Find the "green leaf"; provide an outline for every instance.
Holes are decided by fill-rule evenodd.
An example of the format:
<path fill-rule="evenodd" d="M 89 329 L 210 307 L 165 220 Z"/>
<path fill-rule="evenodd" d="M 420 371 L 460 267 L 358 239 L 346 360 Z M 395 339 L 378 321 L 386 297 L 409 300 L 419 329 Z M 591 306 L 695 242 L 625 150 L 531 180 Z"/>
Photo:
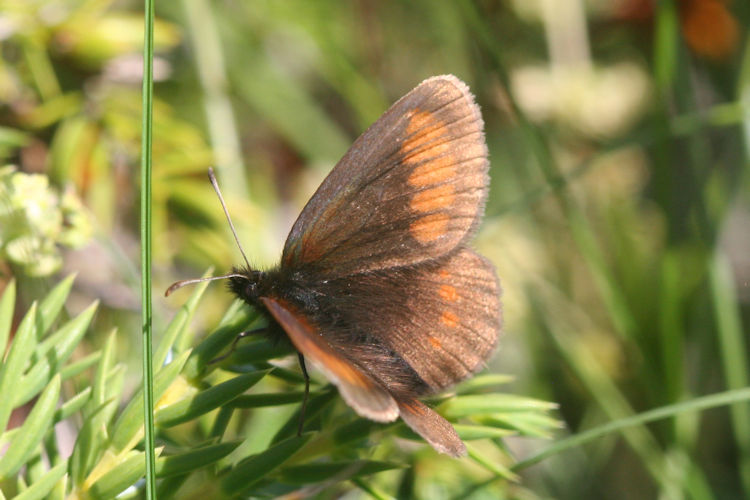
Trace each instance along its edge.
<path fill-rule="evenodd" d="M 14 497 L 14 500 L 34 500 L 46 498 L 56 485 L 65 475 L 67 468 L 67 462 L 62 462 L 51 469 L 41 477 L 33 482 L 25 491 Z"/>
<path fill-rule="evenodd" d="M 250 364 L 273 359 L 284 357 L 295 352 L 294 348 L 287 344 L 283 343 L 272 343 L 266 339 L 262 339 L 240 345 L 235 350 L 226 360 L 222 361 L 221 365 L 242 364 Z"/>
<path fill-rule="evenodd" d="M 0 478 L 9 478 L 14 475 L 35 452 L 49 428 L 55 413 L 55 409 L 60 392 L 61 380 L 59 374 L 54 376 L 42 393 L 17 434 L 0 462 Z"/>
<path fill-rule="evenodd" d="M 36 327 L 37 305 L 33 303 L 18 328 L 4 363 L 0 364 L 0 394 L 6 395 L 14 394 L 17 389 L 26 364 L 30 358 L 36 344 Z M 14 397 L 0 397 L 0 429 L 5 429 L 12 410 L 14 406 Z"/>
<path fill-rule="evenodd" d="M 92 384 L 93 392 L 90 404 L 88 405 L 92 411 L 87 411 L 85 415 L 87 416 L 104 403 L 107 399 L 107 392 L 106 384 L 114 362 L 114 352 L 116 344 L 116 333 L 114 330 L 108 338 L 102 350 L 99 364 Z"/>
<path fill-rule="evenodd" d="M 308 401 L 305 411 L 305 422 L 310 421 L 316 416 L 336 398 L 338 393 L 332 386 L 326 391 L 315 397 L 311 397 Z M 298 409 L 277 432 L 274 436 L 272 443 L 276 443 L 295 434 L 298 428 L 300 416 L 302 409 L 302 404 Z"/>
<path fill-rule="evenodd" d="M 510 430 L 495 427 L 474 425 L 452 424 L 462 440 L 471 440 L 486 439 L 503 438 L 517 433 Z"/>
<path fill-rule="evenodd" d="M 296 465 L 283 468 L 279 471 L 279 481 L 289 484 L 298 485 L 312 484 L 330 480 L 342 481 L 354 477 L 369 475 L 383 471 L 403 468 L 407 465 L 390 462 L 366 460 L 356 460 L 347 462 L 323 463 Z"/>
<path fill-rule="evenodd" d="M 35 356 L 38 360 L 28 371 L 27 375 L 20 380 L 18 387 L 22 389 L 15 392 L 14 405 L 19 406 L 31 400 L 48 382 L 51 377 L 59 371 L 71 355 L 76 347 L 83 337 L 95 313 L 98 303 L 96 301 L 74 319 L 70 321 L 42 342 L 35 351 Z"/>
<path fill-rule="evenodd" d="M 127 366 L 124 364 L 116 364 L 107 377 L 105 400 L 110 399 L 122 399 L 123 390 L 125 381 L 125 376 L 127 372 Z"/>
<path fill-rule="evenodd" d="M 81 410 L 85 404 L 89 401 L 92 391 L 91 387 L 87 387 L 83 391 L 68 399 L 55 413 L 53 421 L 57 423 L 67 418 Z"/>
<path fill-rule="evenodd" d="M 468 454 L 475 462 L 494 474 L 499 477 L 512 481 L 518 481 L 518 476 L 512 472 L 509 468 L 486 456 L 472 446 L 467 445 Z"/>
<path fill-rule="evenodd" d="M 243 331 L 260 316 L 259 312 L 246 306 L 243 302 L 234 301 L 225 314 L 216 330 L 204 340 L 193 350 L 193 354 L 186 364 L 184 374 L 187 379 L 195 379 L 205 370 L 208 363 L 220 355 L 222 350 L 226 348 L 233 342 L 237 335 Z"/>
<path fill-rule="evenodd" d="M 116 455 L 133 446 L 138 434 L 143 428 L 143 391 L 138 391 L 122 413 L 115 424 L 112 436 L 111 445 Z M 160 370 L 154 378 L 154 398 L 156 402 L 178 376 L 190 355 L 190 351 L 186 351 L 171 363 Z"/>
<path fill-rule="evenodd" d="M 52 325 L 60 312 L 66 301 L 75 278 L 75 275 L 70 275 L 55 286 L 39 304 L 40 322 L 38 334 L 38 338 L 42 338 Z"/>
<path fill-rule="evenodd" d="M 333 432 L 332 437 L 334 443 L 339 446 L 352 442 L 362 440 L 368 437 L 373 430 L 379 427 L 384 427 L 384 424 L 372 421 L 368 419 L 360 418 L 356 418 L 356 419 L 346 424 L 336 427 Z"/>
<path fill-rule="evenodd" d="M 234 408 L 240 408 L 244 409 L 261 407 L 278 406 L 297 403 L 301 404 L 304 398 L 304 391 L 291 391 L 289 392 L 255 394 L 243 395 L 239 396 L 230 402 L 229 405 Z M 321 393 L 312 392 L 308 395 L 311 397 L 317 397 Z"/>
<path fill-rule="evenodd" d="M 550 429 L 559 429 L 562 425 L 558 420 L 543 414 L 528 412 L 512 412 L 495 414 L 490 417 L 480 419 L 483 423 L 495 427 L 515 430 L 522 435 L 543 438 L 547 439 L 551 437 Z"/>
<path fill-rule="evenodd" d="M 144 476 L 145 468 L 144 469 L 145 453 L 138 451 L 130 451 L 126 455 L 119 463 L 103 475 L 90 487 L 89 492 L 92 498 L 106 500 L 113 499 L 127 488 L 135 483 Z"/>
<path fill-rule="evenodd" d="M 110 401 L 103 404 L 85 420 L 83 425 L 79 433 L 69 462 L 70 466 L 70 475 L 74 485 L 80 488 L 95 463 L 98 459 L 106 441 L 105 429 L 105 425 L 111 416 L 112 412 L 116 411 L 117 401 Z"/>
<path fill-rule="evenodd" d="M 74 343 L 77 338 L 82 335 L 81 331 L 85 331 L 88 327 L 98 307 L 99 302 L 95 301 L 83 311 L 75 318 L 69 321 L 55 332 L 39 343 L 35 353 L 36 359 L 40 359 L 48 352 L 52 350 L 68 349 L 70 343 Z"/>
<path fill-rule="evenodd" d="M 477 376 L 460 384 L 457 389 L 458 394 L 470 394 L 495 389 L 499 386 L 506 385 L 514 380 L 516 378 L 510 375 L 489 373 Z"/>
<path fill-rule="evenodd" d="M 223 480 L 221 484 L 222 490 L 228 494 L 240 496 L 250 490 L 252 486 L 285 462 L 301 448 L 310 438 L 312 434 L 304 434 L 300 436 L 296 436 L 280 442 L 260 453 L 247 458 L 236 465 Z"/>
<path fill-rule="evenodd" d="M 216 463 L 233 451 L 243 442 L 241 441 L 232 441 L 196 448 L 184 453 L 160 458 L 156 464 L 156 475 L 160 478 L 182 474 Z"/>
<path fill-rule="evenodd" d="M 489 414 L 519 411 L 527 411 L 531 410 L 542 411 L 547 411 L 557 408 L 556 404 L 535 399 L 507 394 L 485 394 L 481 395 L 473 395 L 459 396 L 451 399 L 444 403 L 445 410 L 445 414 L 452 419 L 480 414 Z"/>
<path fill-rule="evenodd" d="M 184 399 L 156 411 L 155 418 L 160 426 L 169 427 L 194 419 L 227 403 L 254 385 L 266 375 L 269 371 L 259 371 L 238 376 L 199 392 L 192 397 Z"/>
<path fill-rule="evenodd" d="M 8 340 L 12 323 L 15 302 L 16 290 L 15 280 L 13 278 L 6 286 L 1 299 L 0 297 L 0 349 L 5 350 Z"/>
<path fill-rule="evenodd" d="M 60 372 L 63 381 L 75 376 L 83 372 L 98 362 L 101 355 L 101 351 L 97 351 L 86 356 L 85 357 L 66 365 Z"/>

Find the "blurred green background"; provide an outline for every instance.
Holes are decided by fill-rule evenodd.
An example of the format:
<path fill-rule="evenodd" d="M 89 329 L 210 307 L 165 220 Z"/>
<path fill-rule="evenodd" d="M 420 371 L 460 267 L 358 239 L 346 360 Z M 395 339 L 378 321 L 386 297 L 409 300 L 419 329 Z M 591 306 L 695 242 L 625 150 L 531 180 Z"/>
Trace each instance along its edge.
<path fill-rule="evenodd" d="M 351 142 L 393 102 L 428 76 L 450 72 L 468 83 L 482 108 L 492 163 L 490 200 L 475 246 L 496 264 L 504 289 L 505 333 L 490 370 L 515 376 L 512 392 L 556 402 L 565 425 L 553 440 L 647 410 L 723 390 L 748 386 L 747 325 L 750 320 L 750 88 L 749 3 L 729 0 L 549 0 L 376 2 L 183 0 L 157 2 L 154 125 L 154 235 L 156 332 L 188 295 L 160 296 L 173 280 L 201 275 L 210 265 L 222 273 L 241 260 L 205 174 L 214 165 L 241 240 L 254 266 L 272 266 L 300 209 Z M 0 9 L 0 161 L 31 177 L 0 169 L 0 289 L 14 275 L 26 305 L 64 273 L 77 272 L 73 313 L 98 298 L 104 306 L 97 316 L 98 332 L 116 325 L 124 334 L 117 354 L 132 367 L 131 384 L 139 383 L 138 218 L 142 16 L 140 2 L 100 0 L 3 0 Z M 746 498 L 750 496 L 750 407 L 744 404 L 691 414 L 611 435 L 550 458 L 528 470 L 505 490 L 514 498 Z M 193 325 L 198 336 L 217 321 L 231 299 L 221 285 L 213 285 Z M 520 460 L 550 445 L 550 441 L 507 439 L 507 447 Z M 28 220 L 10 220 L 4 206 L 24 205 Z"/>

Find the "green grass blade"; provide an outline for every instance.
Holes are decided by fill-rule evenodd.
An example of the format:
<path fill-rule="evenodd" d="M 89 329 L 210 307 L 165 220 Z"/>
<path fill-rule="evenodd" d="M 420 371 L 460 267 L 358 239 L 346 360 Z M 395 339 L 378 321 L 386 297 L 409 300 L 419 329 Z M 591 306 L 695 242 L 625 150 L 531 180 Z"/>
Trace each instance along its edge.
<path fill-rule="evenodd" d="M 517 462 L 511 469 L 517 471 L 527 468 L 551 456 L 572 448 L 577 447 L 600 438 L 605 435 L 616 432 L 621 432 L 629 428 L 638 427 L 650 422 L 672 417 L 684 413 L 701 411 L 711 408 L 729 405 L 746 404 L 750 399 L 750 388 L 744 388 L 696 398 L 688 401 L 662 407 L 611 422 L 601 426 L 588 430 L 558 441 L 545 450 L 527 459 Z"/>
<path fill-rule="evenodd" d="M 741 315 L 735 289 L 735 285 L 730 264 L 720 250 L 717 250 L 710 265 L 710 281 L 722 361 L 726 383 L 728 389 L 739 389 L 750 386 L 748 374 L 747 344 L 746 342 L 747 334 L 743 331 Z M 733 429 L 739 454 L 739 474 L 746 494 L 750 496 L 750 404 L 737 404 L 730 408 Z"/>
<path fill-rule="evenodd" d="M 154 388 L 152 338 L 152 281 L 151 277 L 152 255 L 152 166 L 153 144 L 153 76 L 154 40 L 154 0 L 144 0 L 144 25 L 142 107 L 141 170 L 140 197 L 141 276 L 142 354 L 142 384 L 143 402 L 142 413 L 144 421 L 145 443 L 146 499 L 155 500 L 155 463 L 153 411 L 154 407 Z"/>

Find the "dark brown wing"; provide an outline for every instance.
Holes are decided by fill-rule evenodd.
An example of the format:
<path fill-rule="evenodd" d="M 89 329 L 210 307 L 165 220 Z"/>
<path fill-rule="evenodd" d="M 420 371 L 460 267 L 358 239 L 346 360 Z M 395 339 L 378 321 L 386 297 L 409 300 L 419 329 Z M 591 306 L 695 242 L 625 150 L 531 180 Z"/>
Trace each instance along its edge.
<path fill-rule="evenodd" d="M 423 264 L 415 268 L 404 268 L 351 276 L 328 282 L 321 290 L 325 295 L 336 297 L 331 315 L 340 318 L 341 325 L 355 325 L 358 331 L 366 332 L 370 343 L 381 346 L 382 350 L 405 361 L 410 370 L 399 373 L 401 379 L 393 380 L 393 374 L 399 365 L 391 365 L 368 358 L 366 350 L 361 356 L 357 350 L 347 349 L 347 355 L 355 365 L 364 367 L 372 377 L 382 382 L 398 400 L 401 395 L 414 396 L 437 391 L 451 386 L 481 369 L 496 346 L 501 325 L 500 287 L 492 264 L 466 247 L 436 262 Z M 340 334 L 336 327 L 325 328 L 326 339 L 334 345 L 352 345 L 348 330 Z M 413 377 L 412 382 L 396 383 L 406 377 Z"/>
<path fill-rule="evenodd" d="M 467 86 L 454 76 L 446 75 L 427 79 L 397 102 L 359 138 L 323 182 L 304 209 L 289 234 L 282 257 L 282 267 L 293 268 L 311 264 L 333 278 L 360 272 L 414 264 L 447 254 L 469 238 L 481 217 L 488 184 L 488 162 L 481 115 Z"/>
<path fill-rule="evenodd" d="M 396 403 L 390 394 L 379 384 L 354 365 L 326 342 L 304 318 L 290 305 L 281 300 L 264 297 L 260 299 L 268 310 L 284 329 L 299 352 L 325 374 L 328 379 L 338 387 L 339 392 L 346 403 L 362 416 L 376 421 L 387 422 L 395 420 L 399 414 Z"/>

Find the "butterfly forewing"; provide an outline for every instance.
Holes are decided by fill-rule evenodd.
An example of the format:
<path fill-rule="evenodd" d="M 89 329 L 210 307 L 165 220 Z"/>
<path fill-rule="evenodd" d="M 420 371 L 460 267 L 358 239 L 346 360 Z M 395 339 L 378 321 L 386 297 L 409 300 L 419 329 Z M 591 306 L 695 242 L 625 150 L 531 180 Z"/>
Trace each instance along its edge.
<path fill-rule="evenodd" d="M 282 267 L 295 268 L 310 266 L 323 270 L 331 277 L 414 264 L 447 254 L 469 238 L 482 214 L 487 188 L 487 152 L 483 137 L 483 124 L 478 108 L 465 84 L 451 75 L 428 79 L 396 103 L 358 139 L 325 180 L 301 213 L 287 240 L 282 258 Z"/>

